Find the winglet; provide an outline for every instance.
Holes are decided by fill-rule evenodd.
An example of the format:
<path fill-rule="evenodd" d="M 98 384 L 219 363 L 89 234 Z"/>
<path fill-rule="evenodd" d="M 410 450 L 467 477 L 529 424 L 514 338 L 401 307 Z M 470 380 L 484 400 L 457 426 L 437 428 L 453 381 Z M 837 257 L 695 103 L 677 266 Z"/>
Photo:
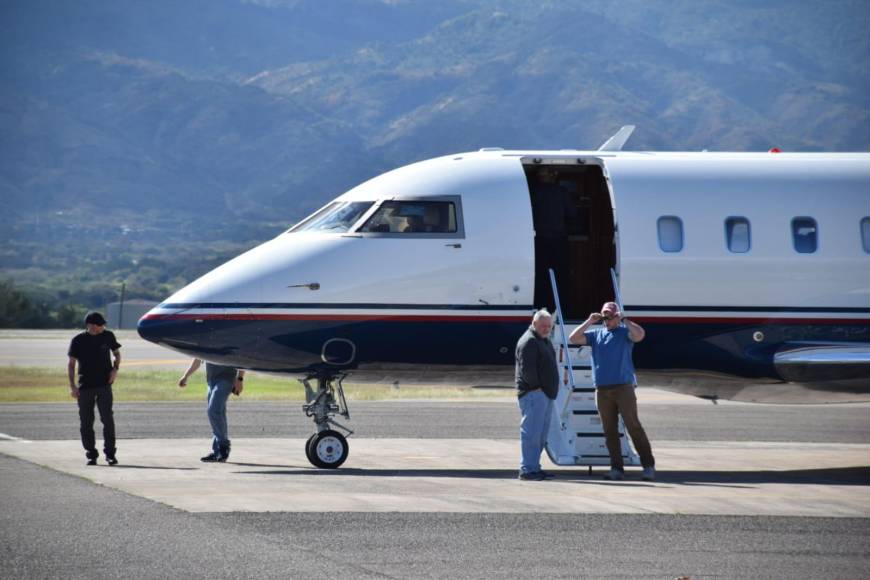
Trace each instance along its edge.
<path fill-rule="evenodd" d="M 620 151 L 632 134 L 636 127 L 633 124 L 624 126 L 615 134 L 602 145 L 598 149 L 598 151 Z"/>

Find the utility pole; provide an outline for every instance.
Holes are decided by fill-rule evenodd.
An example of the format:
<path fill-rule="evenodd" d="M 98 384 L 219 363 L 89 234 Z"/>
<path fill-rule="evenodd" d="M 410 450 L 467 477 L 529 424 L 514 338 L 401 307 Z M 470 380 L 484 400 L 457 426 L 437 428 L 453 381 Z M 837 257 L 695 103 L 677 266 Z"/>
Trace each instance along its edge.
<path fill-rule="evenodd" d="M 118 328 L 119 330 L 123 328 L 123 316 L 125 296 L 126 284 L 125 282 L 122 282 L 121 295 L 120 299 Z"/>

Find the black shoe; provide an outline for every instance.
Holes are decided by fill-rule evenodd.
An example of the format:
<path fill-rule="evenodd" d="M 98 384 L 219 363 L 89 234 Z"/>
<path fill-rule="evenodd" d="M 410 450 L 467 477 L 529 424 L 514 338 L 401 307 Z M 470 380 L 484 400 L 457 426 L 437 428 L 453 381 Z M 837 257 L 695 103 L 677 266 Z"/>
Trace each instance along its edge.
<path fill-rule="evenodd" d="M 112 466 L 117 465 L 118 462 L 115 456 L 106 456 L 106 461 L 109 466 Z"/>
<path fill-rule="evenodd" d="M 609 472 L 603 476 L 605 480 L 616 481 L 620 481 L 625 479 L 624 471 L 615 468 L 611 468 Z"/>
<path fill-rule="evenodd" d="M 543 481 L 546 477 L 540 473 L 542 472 L 521 472 L 518 477 L 519 480 L 528 481 Z"/>
<path fill-rule="evenodd" d="M 226 462 L 230 454 L 230 450 L 231 446 L 229 441 L 224 445 L 219 445 L 219 453 L 216 460 L 219 462 Z"/>
<path fill-rule="evenodd" d="M 546 472 L 542 470 L 541 470 L 537 472 L 543 479 L 552 479 L 556 476 L 552 473 Z"/>
<path fill-rule="evenodd" d="M 89 466 L 93 466 L 97 465 L 97 458 L 95 457 L 93 458 L 88 458 L 86 465 Z"/>
<path fill-rule="evenodd" d="M 210 453 L 210 454 L 201 458 L 202 463 L 203 462 L 215 462 L 219 461 L 219 456 L 214 453 Z"/>

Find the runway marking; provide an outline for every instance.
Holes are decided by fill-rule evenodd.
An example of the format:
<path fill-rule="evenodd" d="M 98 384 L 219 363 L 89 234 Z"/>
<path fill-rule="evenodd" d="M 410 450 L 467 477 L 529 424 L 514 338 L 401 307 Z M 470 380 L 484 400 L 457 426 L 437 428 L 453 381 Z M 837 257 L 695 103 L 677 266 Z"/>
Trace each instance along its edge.
<path fill-rule="evenodd" d="M 10 435 L 4 433 L 0 433 L 0 440 L 11 441 L 21 442 L 26 443 L 32 443 L 32 441 Z"/>
<path fill-rule="evenodd" d="M 130 361 L 125 361 L 123 365 L 127 367 L 134 366 L 142 366 L 157 365 L 166 364 L 189 363 L 191 359 L 157 359 Z"/>

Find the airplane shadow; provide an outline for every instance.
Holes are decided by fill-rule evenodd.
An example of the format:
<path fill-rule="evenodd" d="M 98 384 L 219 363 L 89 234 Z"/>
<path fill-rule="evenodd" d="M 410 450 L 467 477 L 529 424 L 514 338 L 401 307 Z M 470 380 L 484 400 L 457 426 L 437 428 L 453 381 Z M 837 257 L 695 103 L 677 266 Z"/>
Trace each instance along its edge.
<path fill-rule="evenodd" d="M 680 471 L 657 470 L 656 482 L 640 482 L 640 472 L 628 470 L 626 482 L 606 482 L 602 480 L 605 471 L 594 471 L 590 476 L 587 471 L 551 471 L 556 476 L 553 481 L 608 485 L 651 485 L 661 484 L 720 487 L 741 487 L 763 484 L 784 484 L 870 486 L 870 466 L 782 471 Z M 491 470 L 471 469 L 374 469 L 342 468 L 330 470 L 284 466 L 272 466 L 238 463 L 239 466 L 260 467 L 276 467 L 280 469 L 235 472 L 244 475 L 301 475 L 323 477 L 339 476 L 378 477 L 497 479 L 511 480 L 517 478 L 517 470 L 495 469 Z"/>

